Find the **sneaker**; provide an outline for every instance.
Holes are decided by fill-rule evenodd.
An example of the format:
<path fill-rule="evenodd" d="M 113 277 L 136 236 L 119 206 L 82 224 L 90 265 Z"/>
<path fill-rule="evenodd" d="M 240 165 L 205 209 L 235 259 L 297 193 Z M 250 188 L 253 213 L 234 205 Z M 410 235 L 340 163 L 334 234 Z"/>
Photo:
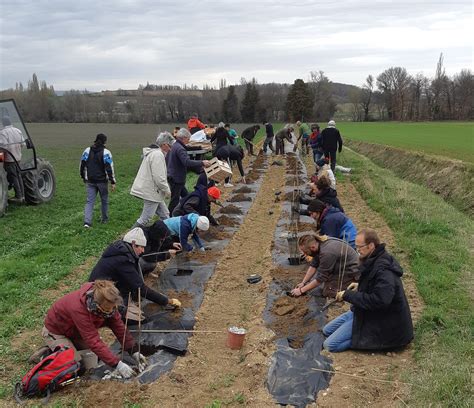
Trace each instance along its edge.
<path fill-rule="evenodd" d="M 230 183 L 226 183 L 225 182 L 224 187 L 233 187 L 234 185 Z"/>
<path fill-rule="evenodd" d="M 88 229 L 88 228 L 92 227 L 88 224 L 86 223 L 84 224 L 84 228 Z"/>

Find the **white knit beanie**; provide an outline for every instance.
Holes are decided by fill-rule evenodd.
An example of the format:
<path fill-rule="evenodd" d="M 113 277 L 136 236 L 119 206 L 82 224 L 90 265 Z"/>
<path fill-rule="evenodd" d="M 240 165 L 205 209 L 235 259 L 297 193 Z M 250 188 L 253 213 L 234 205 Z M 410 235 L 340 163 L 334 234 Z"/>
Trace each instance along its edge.
<path fill-rule="evenodd" d="M 147 242 L 146 238 L 142 229 L 138 227 L 136 227 L 125 234 L 123 241 L 128 243 L 130 244 L 134 243 L 139 246 L 145 247 Z"/>
<path fill-rule="evenodd" d="M 207 217 L 205 216 L 200 216 L 197 221 L 197 223 L 196 225 L 199 230 L 206 231 L 209 229 L 209 221 Z"/>

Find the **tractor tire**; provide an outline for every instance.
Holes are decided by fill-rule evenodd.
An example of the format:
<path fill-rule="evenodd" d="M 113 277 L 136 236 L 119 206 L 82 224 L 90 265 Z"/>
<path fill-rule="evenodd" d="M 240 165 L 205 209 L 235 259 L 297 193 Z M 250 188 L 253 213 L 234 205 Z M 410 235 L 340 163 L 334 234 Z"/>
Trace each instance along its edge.
<path fill-rule="evenodd" d="M 33 170 L 29 170 L 22 173 L 22 177 L 24 186 L 25 198 L 26 202 L 30 204 L 36 205 L 50 201 L 55 194 L 56 186 L 56 181 L 53 167 L 49 162 L 41 158 L 37 158 L 37 168 Z"/>
<path fill-rule="evenodd" d="M 8 185 L 7 176 L 5 171 L 3 168 L 3 164 L 0 163 L 0 217 L 2 217 L 5 213 L 8 203 Z"/>

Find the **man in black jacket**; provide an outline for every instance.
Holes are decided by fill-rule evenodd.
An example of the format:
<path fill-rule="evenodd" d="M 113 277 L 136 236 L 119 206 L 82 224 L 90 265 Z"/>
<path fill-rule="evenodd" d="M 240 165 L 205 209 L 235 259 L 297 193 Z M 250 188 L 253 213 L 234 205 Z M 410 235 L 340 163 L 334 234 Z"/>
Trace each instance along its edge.
<path fill-rule="evenodd" d="M 266 153 L 268 148 L 270 149 L 272 153 L 275 153 L 275 150 L 274 150 L 272 145 L 274 137 L 274 133 L 272 124 L 268 122 L 264 123 L 266 135 L 266 137 L 263 144 L 263 152 Z"/>
<path fill-rule="evenodd" d="M 244 140 L 247 151 L 249 155 L 255 155 L 253 149 L 253 140 L 260 127 L 259 125 L 254 125 L 252 126 L 247 128 L 242 132 L 241 136 Z"/>
<path fill-rule="evenodd" d="M 108 222 L 108 180 L 110 181 L 112 191 L 114 191 L 116 182 L 114 174 L 114 170 L 112 156 L 111 152 L 104 147 L 107 140 L 107 136 L 101 133 L 97 135 L 93 145 L 85 149 L 81 158 L 80 171 L 80 175 L 86 185 L 87 198 L 84 213 L 84 227 L 89 228 L 92 224 L 93 210 L 97 193 L 99 193 L 101 200 L 102 223 Z"/>
<path fill-rule="evenodd" d="M 151 301 L 164 306 L 169 304 L 178 308 L 181 304 L 178 299 L 170 299 L 166 296 L 153 290 L 145 284 L 141 270 L 139 266 L 139 257 L 143 253 L 147 243 L 143 230 L 137 227 L 129 231 L 122 240 L 117 241 L 113 243 L 105 250 L 100 259 L 90 274 L 89 281 L 102 280 L 110 280 L 114 282 L 128 308 L 133 309 L 132 305 L 128 305 L 129 293 L 133 300 L 137 300 L 139 287 L 141 296 Z"/>
<path fill-rule="evenodd" d="M 336 161 L 336 152 L 341 152 L 343 143 L 340 133 L 336 128 L 336 124 L 334 120 L 330 120 L 326 128 L 322 131 L 321 136 L 321 144 L 324 151 L 325 157 L 330 159 L 331 163 L 331 168 L 333 172 L 335 171 Z"/>
<path fill-rule="evenodd" d="M 360 282 L 349 285 L 348 289 L 337 293 L 336 300 L 348 302 L 352 304 L 351 310 L 343 314 L 326 325 L 323 329 L 323 333 L 328 337 L 324 343 L 324 348 L 332 352 L 340 352 L 348 349 L 375 350 L 393 349 L 407 345 L 413 338 L 413 328 L 410 310 L 405 294 L 401 278 L 403 271 L 398 263 L 385 249 L 385 244 L 381 244 L 377 233 L 371 229 L 364 229 L 356 236 L 356 247 L 360 255 Z"/>
<path fill-rule="evenodd" d="M 220 190 L 216 186 L 209 187 L 209 188 L 200 184 L 196 184 L 194 191 L 189 194 L 185 197 L 181 199 L 180 203 L 174 208 L 172 215 L 173 217 L 182 216 L 191 213 L 196 213 L 200 215 L 208 217 L 210 224 L 216 226 L 218 223 L 211 214 L 211 203 L 215 203 L 220 198 L 221 194 Z"/>

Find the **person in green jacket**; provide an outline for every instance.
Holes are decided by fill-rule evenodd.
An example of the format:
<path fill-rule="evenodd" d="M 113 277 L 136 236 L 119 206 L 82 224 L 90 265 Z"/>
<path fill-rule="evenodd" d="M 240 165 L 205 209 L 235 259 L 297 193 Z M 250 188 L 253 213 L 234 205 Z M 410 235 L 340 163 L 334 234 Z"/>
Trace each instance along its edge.
<path fill-rule="evenodd" d="M 299 135 L 295 147 L 295 149 L 300 139 L 302 139 L 302 152 L 305 154 L 309 154 L 309 137 L 311 133 L 310 127 L 307 123 L 303 123 L 300 121 L 296 121 L 296 127 L 297 125 L 299 131 Z"/>

